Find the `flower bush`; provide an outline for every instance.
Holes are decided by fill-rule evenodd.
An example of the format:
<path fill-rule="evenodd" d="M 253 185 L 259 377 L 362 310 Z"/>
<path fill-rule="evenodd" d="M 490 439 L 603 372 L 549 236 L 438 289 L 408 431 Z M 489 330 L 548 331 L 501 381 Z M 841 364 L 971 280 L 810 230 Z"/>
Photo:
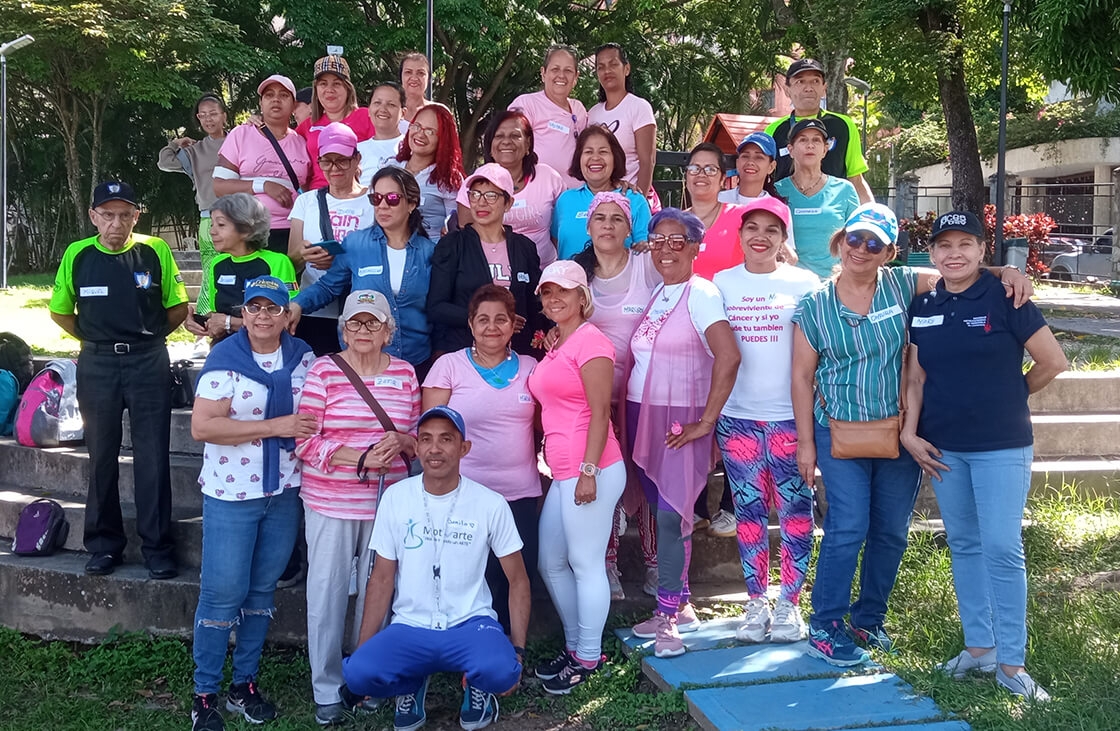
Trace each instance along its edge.
<path fill-rule="evenodd" d="M 1028 244 L 1027 275 L 1036 277 L 1049 271 L 1048 267 L 1042 263 L 1040 256 L 1042 246 L 1048 242 L 1049 235 L 1056 226 L 1054 219 L 1045 213 L 1005 216 L 1003 223 L 1003 236 L 1005 241 L 1014 238 L 1025 238 Z M 995 205 L 987 204 L 984 211 L 984 222 L 989 252 L 994 252 L 994 244 L 996 220 Z"/>

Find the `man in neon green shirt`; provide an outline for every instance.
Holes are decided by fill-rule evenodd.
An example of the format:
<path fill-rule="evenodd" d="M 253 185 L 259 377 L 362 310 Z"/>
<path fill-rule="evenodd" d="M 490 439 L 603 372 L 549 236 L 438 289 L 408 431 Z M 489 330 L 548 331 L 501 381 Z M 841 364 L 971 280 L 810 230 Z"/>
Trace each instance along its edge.
<path fill-rule="evenodd" d="M 168 246 L 162 239 L 132 233 L 140 212 L 130 185 L 110 180 L 96 186 L 89 215 L 99 234 L 70 244 L 59 266 L 49 307 L 53 321 L 83 343 L 77 363 L 77 397 L 90 459 L 84 535 L 85 549 L 91 553 L 85 572 L 97 575 L 109 574 L 121 563 L 127 539 L 124 531 L 118 483 L 123 410 L 129 410 L 133 450 L 133 477 L 138 531 L 145 561 L 152 579 L 168 579 L 178 575 L 171 530 L 170 444 L 170 369 L 165 337 L 185 320 L 188 300 L 182 278 Z"/>
<path fill-rule="evenodd" d="M 818 61 L 811 59 L 799 59 L 791 64 L 786 74 L 787 91 L 794 106 L 793 112 L 788 116 L 770 124 L 765 131 L 775 139 L 779 154 L 773 180 L 777 181 L 790 175 L 792 171 L 792 162 L 788 152 L 788 136 L 794 122 L 807 117 L 817 117 L 825 124 L 829 135 L 829 148 L 822 165 L 823 173 L 849 180 L 856 189 L 861 204 L 875 201 L 870 189 L 862 175 L 869 170 L 861 149 L 859 133 L 852 119 L 846 115 L 821 109 L 820 100 L 827 94 L 823 67 Z"/>

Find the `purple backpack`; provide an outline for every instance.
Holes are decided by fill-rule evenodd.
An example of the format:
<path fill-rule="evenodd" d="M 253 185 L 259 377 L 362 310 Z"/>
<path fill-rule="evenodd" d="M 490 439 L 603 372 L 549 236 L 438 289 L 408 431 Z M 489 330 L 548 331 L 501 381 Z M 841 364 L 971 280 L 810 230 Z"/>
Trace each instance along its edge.
<path fill-rule="evenodd" d="M 12 553 L 24 556 L 49 556 L 64 545 L 69 533 L 69 525 L 66 519 L 64 510 L 59 503 L 48 499 L 38 499 L 28 505 L 21 511 L 12 545 Z"/>

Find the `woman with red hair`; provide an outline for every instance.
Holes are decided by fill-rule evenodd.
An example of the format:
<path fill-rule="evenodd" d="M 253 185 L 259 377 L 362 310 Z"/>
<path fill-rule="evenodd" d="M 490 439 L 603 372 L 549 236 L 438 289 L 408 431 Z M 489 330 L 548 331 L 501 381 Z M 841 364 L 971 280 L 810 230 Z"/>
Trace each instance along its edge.
<path fill-rule="evenodd" d="M 431 104 L 420 109 L 413 117 L 396 159 L 396 164 L 412 173 L 420 186 L 422 203 L 419 207 L 428 236 L 436 240 L 444 232 L 448 216 L 455 210 L 457 193 L 464 177 L 459 137 L 453 116 L 447 108 L 439 104 Z"/>

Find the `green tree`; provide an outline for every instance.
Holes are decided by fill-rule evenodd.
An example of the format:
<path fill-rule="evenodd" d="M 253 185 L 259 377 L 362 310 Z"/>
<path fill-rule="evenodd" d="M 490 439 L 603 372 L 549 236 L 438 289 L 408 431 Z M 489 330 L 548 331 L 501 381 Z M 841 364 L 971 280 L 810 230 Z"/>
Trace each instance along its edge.
<path fill-rule="evenodd" d="M 1120 4 L 1114 0 L 1028 0 L 1025 4 L 1026 29 L 1035 31 L 1030 49 L 1044 72 L 1052 79 L 1066 81 L 1073 91 L 1095 98 L 1106 98 L 1120 102 Z"/>

